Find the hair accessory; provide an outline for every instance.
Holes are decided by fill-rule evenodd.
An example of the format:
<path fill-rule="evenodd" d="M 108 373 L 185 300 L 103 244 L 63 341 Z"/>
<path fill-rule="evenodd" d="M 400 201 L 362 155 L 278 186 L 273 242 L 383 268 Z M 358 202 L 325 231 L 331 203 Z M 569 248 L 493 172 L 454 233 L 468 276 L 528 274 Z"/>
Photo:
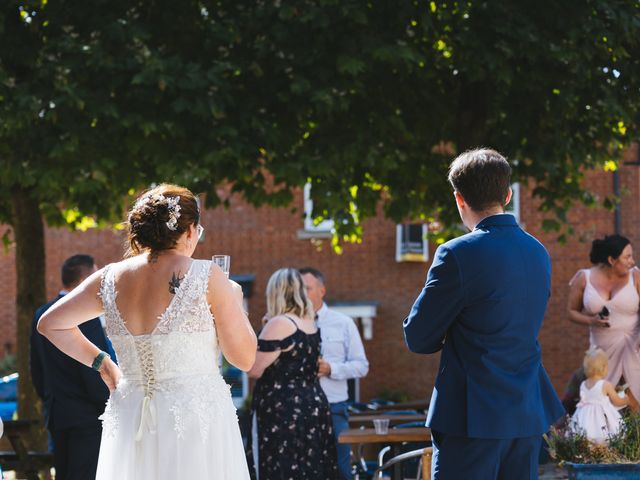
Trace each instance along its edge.
<path fill-rule="evenodd" d="M 166 223 L 167 228 L 168 228 L 172 231 L 177 231 L 178 220 L 181 216 L 180 212 L 181 208 L 179 204 L 180 196 L 166 197 L 162 194 L 151 194 L 142 198 L 136 203 L 135 208 L 140 208 L 148 203 L 153 202 L 157 204 L 166 204 L 169 214 L 169 219 Z"/>
<path fill-rule="evenodd" d="M 179 218 L 181 214 L 180 213 L 181 207 L 179 204 L 180 196 L 176 196 L 172 197 L 168 197 L 167 202 L 169 213 L 170 219 L 165 223 L 170 230 L 175 231 L 177 228 L 177 223 Z"/>

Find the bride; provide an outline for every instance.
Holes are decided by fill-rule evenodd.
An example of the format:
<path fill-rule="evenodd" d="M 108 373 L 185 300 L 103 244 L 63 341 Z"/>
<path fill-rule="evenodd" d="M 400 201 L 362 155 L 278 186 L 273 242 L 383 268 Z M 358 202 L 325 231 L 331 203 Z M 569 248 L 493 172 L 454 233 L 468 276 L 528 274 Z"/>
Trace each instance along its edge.
<path fill-rule="evenodd" d="M 218 347 L 229 362 L 247 372 L 255 361 L 256 336 L 242 308 L 242 291 L 238 285 L 228 280 L 220 268 L 209 261 L 191 259 L 202 231 L 197 200 L 188 189 L 164 183 L 140 196 L 128 216 L 129 252 L 125 260 L 109 265 L 92 275 L 44 314 L 37 329 L 62 351 L 87 366 L 97 369 L 112 393 L 103 416 L 103 431 L 96 480 L 140 480 L 149 479 L 204 478 L 224 480 L 240 480 L 249 478 L 242 442 L 229 387 L 224 381 L 218 368 Z M 105 314 L 107 333 L 116 350 L 119 366 L 82 335 L 77 325 Z"/>

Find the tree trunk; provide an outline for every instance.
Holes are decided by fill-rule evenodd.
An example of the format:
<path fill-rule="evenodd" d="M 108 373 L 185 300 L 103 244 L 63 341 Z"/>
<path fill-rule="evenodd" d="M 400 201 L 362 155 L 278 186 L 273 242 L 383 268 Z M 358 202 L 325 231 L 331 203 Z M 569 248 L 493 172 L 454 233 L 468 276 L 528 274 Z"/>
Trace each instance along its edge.
<path fill-rule="evenodd" d="M 11 192 L 12 202 L 12 224 L 16 249 L 17 299 L 17 364 L 19 376 L 18 389 L 18 414 L 21 419 L 42 419 L 40 403 L 31 381 L 29 366 L 29 342 L 31 330 L 31 323 L 35 310 L 46 301 L 45 278 L 45 262 L 44 227 L 35 190 L 21 187 L 14 187 Z"/>

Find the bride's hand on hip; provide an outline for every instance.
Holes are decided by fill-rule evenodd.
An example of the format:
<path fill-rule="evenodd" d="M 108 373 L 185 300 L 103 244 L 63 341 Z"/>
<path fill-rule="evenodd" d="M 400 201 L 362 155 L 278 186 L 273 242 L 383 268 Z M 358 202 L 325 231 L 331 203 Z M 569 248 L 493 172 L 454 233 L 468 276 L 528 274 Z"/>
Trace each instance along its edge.
<path fill-rule="evenodd" d="M 100 376 L 107 386 L 110 392 L 113 392 L 116 388 L 122 374 L 119 368 L 115 362 L 109 358 L 106 358 L 102 363 L 100 367 L 99 372 Z"/>

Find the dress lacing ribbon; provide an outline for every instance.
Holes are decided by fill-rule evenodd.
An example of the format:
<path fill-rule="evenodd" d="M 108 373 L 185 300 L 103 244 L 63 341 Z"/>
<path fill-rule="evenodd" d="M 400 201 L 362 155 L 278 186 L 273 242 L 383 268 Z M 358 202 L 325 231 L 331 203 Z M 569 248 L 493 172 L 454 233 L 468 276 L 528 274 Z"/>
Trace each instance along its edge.
<path fill-rule="evenodd" d="M 140 421 L 135 440 L 140 441 L 143 435 L 145 426 L 151 434 L 156 432 L 156 412 L 155 405 L 151 402 L 156 384 L 152 345 L 150 338 L 144 338 L 135 340 L 136 349 L 138 354 L 140 367 L 145 381 L 144 388 L 145 395 L 142 404 Z"/>

